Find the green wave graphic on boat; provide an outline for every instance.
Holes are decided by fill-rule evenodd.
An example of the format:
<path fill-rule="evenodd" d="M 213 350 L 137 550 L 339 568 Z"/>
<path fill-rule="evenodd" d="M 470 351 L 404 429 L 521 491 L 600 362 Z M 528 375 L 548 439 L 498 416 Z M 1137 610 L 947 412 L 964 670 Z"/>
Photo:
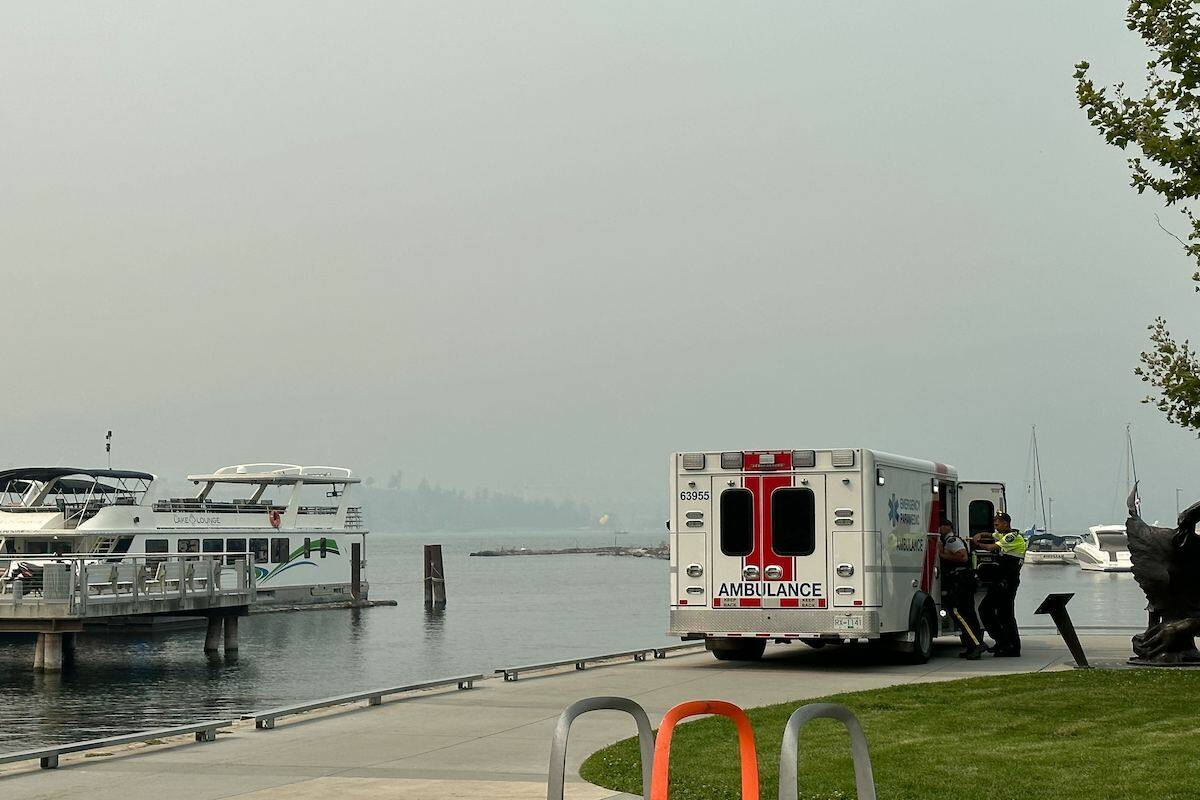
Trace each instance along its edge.
<path fill-rule="evenodd" d="M 304 557 L 304 546 L 302 545 L 291 552 L 287 560 L 270 570 L 260 566 L 255 566 L 257 581 L 262 582 L 269 580 L 286 569 L 307 564 L 315 566 L 315 562 L 310 558 L 315 554 L 319 554 L 322 545 L 324 545 L 326 554 L 340 556 L 340 551 L 335 540 L 322 537 L 309 543 L 309 558 Z"/>

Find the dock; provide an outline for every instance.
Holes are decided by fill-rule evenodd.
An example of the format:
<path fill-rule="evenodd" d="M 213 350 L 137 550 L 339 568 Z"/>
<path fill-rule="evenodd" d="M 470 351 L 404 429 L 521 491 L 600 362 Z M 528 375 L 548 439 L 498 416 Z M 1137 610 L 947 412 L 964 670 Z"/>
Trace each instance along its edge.
<path fill-rule="evenodd" d="M 74 637 L 87 623 L 103 623 L 118 619 L 144 619 L 163 616 L 208 618 L 205 651 L 217 650 L 222 640 L 226 651 L 238 650 L 238 618 L 247 614 L 256 597 L 255 576 L 252 562 L 246 558 L 224 564 L 222 557 L 173 554 L 123 556 L 110 560 L 94 555 L 58 556 L 36 562 L 29 560 L 31 576 L 4 582 L 0 589 L 0 633 L 37 633 L 33 668 L 38 671 L 57 672 L 74 656 Z"/>
<path fill-rule="evenodd" d="M 58 769 L 40 769 L 37 761 L 0 766 L 0 783 L 12 796 L 53 797 L 57 800 L 158 800 L 169 775 L 172 796 L 196 800 L 237 797 L 241 800 L 314 800 L 337 796 L 355 800 L 458 800 L 462 799 L 529 800 L 544 798 L 551 737 L 559 714 L 573 701 L 594 695 L 627 695 L 645 707 L 654 722 L 675 703 L 696 699 L 723 699 L 748 707 L 843 692 L 978 676 L 1071 668 L 1071 658 L 1061 639 L 1049 633 L 1026 634 L 1022 658 L 964 661 L 957 658 L 958 643 L 940 642 L 933 660 L 923 666 L 876 662 L 860 651 L 829 648 L 814 651 L 801 645 L 772 647 L 758 663 L 719 662 L 703 651 L 670 651 L 662 658 L 624 659 L 577 669 L 572 660 L 541 672 L 523 668 L 520 681 L 476 680 L 466 691 L 451 683 L 373 704 L 342 705 L 278 719 L 273 729 L 257 728 L 252 718 L 221 728 L 216 741 L 199 743 L 190 734 L 161 743 L 118 746 L 99 753 L 64 755 Z M 568 797 L 589 800 L 628 798 L 580 781 L 578 765 L 593 751 L 635 733 L 631 720 L 619 713 L 599 712 L 582 717 L 572 730 L 567 763 Z M 1083 642 L 1093 661 L 1121 661 L 1128 655 L 1128 635 L 1086 633 Z"/>

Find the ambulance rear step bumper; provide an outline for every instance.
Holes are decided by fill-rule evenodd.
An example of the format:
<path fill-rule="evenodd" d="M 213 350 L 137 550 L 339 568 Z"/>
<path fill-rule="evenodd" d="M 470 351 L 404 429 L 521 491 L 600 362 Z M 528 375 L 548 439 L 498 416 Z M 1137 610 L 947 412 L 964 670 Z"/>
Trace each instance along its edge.
<path fill-rule="evenodd" d="M 683 637 L 696 633 L 765 633 L 775 636 L 795 635 L 802 636 L 872 637 L 880 634 L 879 616 L 877 610 L 857 609 L 682 609 L 670 611 L 670 635 Z M 848 628 L 837 621 L 848 617 L 861 619 L 861 627 Z"/>

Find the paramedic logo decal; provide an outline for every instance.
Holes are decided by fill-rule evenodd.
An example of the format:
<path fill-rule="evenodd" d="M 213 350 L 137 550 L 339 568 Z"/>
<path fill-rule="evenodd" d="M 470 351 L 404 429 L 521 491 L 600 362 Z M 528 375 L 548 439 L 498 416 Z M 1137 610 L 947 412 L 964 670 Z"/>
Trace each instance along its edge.
<path fill-rule="evenodd" d="M 901 523 L 911 526 L 920 526 L 920 501 L 906 498 L 898 498 L 894 492 L 888 502 L 888 518 L 893 527 L 898 527 Z"/>

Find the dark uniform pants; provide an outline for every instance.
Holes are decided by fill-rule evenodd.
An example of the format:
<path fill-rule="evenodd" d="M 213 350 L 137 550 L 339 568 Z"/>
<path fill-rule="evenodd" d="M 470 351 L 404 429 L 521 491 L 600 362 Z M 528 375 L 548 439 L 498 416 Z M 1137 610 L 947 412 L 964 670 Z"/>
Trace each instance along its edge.
<path fill-rule="evenodd" d="M 997 650 L 1020 653 L 1021 645 L 1015 614 L 1015 599 L 1020 580 L 1021 561 L 1003 555 L 996 571 L 996 578 L 988 586 L 986 594 L 979 608 L 980 616 L 987 631 L 995 641 Z"/>
<path fill-rule="evenodd" d="M 967 648 L 978 646 L 983 640 L 983 629 L 976 611 L 975 600 L 977 582 L 971 569 L 964 567 L 948 571 L 946 575 L 948 584 L 948 600 L 951 606 L 950 613 L 960 628 L 960 636 L 963 646 Z"/>

